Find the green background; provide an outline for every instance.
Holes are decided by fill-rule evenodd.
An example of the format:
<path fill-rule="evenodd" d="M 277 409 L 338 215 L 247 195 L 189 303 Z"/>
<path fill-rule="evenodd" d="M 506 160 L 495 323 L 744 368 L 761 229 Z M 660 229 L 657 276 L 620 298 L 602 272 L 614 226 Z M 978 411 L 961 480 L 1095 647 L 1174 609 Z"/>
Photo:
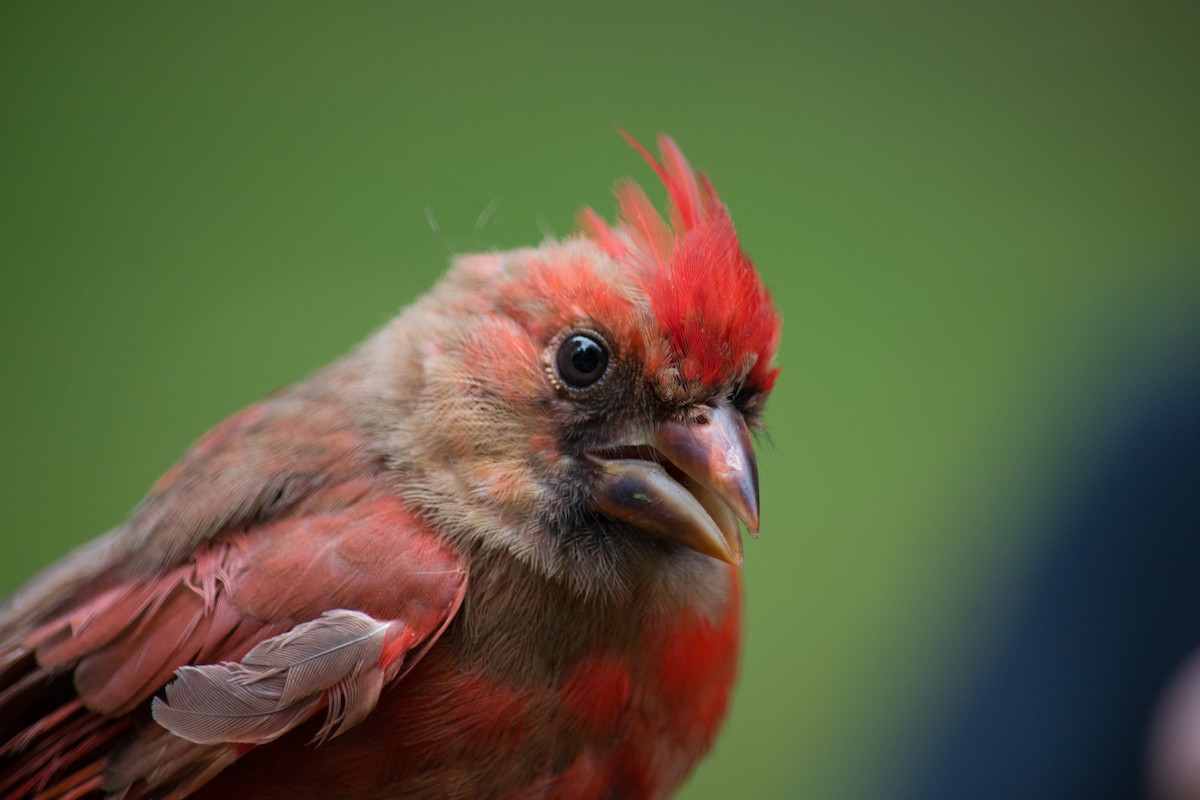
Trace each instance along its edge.
<path fill-rule="evenodd" d="M 667 130 L 714 180 L 784 314 L 783 373 L 768 413 L 772 442 L 761 449 L 763 537 L 747 545 L 748 639 L 733 714 L 713 755 L 697 772 L 683 797 L 875 797 L 903 779 L 953 694 L 964 686 L 1041 545 L 1029 523 L 1068 489 L 1117 402 L 1114 376 L 1132 343 L 1148 336 L 1182 351 L 1196 346 L 1200 296 L 1200 205 L 1200 5 L 993 3 L 566 4 L 312 3 L 7 3 L 0 10 L 0 492 L 4 513 L 0 594 L 78 542 L 119 523 L 152 481 L 203 431 L 230 413 L 341 354 L 433 282 L 455 252 L 537 244 L 547 233 L 566 234 L 585 203 L 611 217 L 613 180 L 632 174 L 662 199 L 647 168 L 613 131 L 617 123 L 644 140 Z"/>

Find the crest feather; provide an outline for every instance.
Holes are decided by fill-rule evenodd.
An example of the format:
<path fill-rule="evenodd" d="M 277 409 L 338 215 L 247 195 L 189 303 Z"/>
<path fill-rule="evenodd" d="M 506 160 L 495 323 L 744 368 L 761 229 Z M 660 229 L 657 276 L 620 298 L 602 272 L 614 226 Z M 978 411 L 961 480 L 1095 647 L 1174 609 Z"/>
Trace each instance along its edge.
<path fill-rule="evenodd" d="M 652 167 L 667 191 L 669 224 L 658 212 L 639 185 L 624 180 L 614 188 L 621 218 L 615 230 L 589 208 L 580 213 L 579 225 L 612 259 L 634 263 L 640 270 L 639 280 L 650 300 L 652 311 L 670 342 L 683 378 L 708 384 L 744 380 L 746 386 L 757 391 L 769 391 L 779 371 L 771 364 L 780 339 L 781 321 L 753 264 L 742 250 L 728 212 L 706 175 L 695 172 L 675 142 L 664 134 L 658 137 L 661 162 L 627 132 L 619 131 Z"/>

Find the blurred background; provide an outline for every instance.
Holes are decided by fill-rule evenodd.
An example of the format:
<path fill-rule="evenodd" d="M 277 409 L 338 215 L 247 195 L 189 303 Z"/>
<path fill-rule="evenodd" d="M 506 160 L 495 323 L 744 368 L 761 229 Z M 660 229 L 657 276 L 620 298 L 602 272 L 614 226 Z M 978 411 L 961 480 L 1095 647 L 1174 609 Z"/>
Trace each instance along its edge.
<path fill-rule="evenodd" d="M 572 231 L 574 212 L 587 203 L 611 217 L 611 183 L 632 175 L 663 200 L 649 170 L 613 130 L 617 123 L 645 141 L 666 130 L 714 180 L 785 316 L 781 379 L 768 411 L 771 439 L 760 449 L 764 534 L 747 547 L 748 622 L 742 676 L 725 734 L 684 791 L 683 798 L 1133 797 L 1140 793 L 1146 731 L 1156 696 L 1200 639 L 1200 444 L 1200 5 L 1193 3 L 896 3 L 652 4 L 608 3 L 5 3 L 0 9 L 0 540 L 0 595 L 73 546 L 119 523 L 150 484 L 198 435 L 230 413 L 343 353 L 435 281 L 453 253 L 528 245 Z"/>

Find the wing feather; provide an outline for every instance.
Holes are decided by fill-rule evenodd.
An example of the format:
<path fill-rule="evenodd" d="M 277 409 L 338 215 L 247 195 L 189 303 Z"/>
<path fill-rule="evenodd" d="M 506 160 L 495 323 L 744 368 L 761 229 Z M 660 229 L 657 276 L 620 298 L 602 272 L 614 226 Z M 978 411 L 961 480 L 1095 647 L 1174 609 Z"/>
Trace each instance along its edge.
<path fill-rule="evenodd" d="M 192 792 L 257 745 L 275 739 L 326 709 L 316 740 L 330 738 L 361 722 L 374 708 L 383 688 L 432 647 L 456 613 L 466 589 L 466 574 L 456 550 L 413 516 L 394 493 L 381 458 L 370 449 L 342 400 L 341 383 L 352 378 L 342 365 L 242 412 L 204 437 L 156 485 L 128 524 L 50 568 L 0 609 L 0 800 L 46 791 L 49 799 L 94 790 L 103 775 L 103 790 L 118 796 L 171 796 Z M 151 697 L 167 685 L 166 695 L 151 709 Z M 151 712 L 182 738 L 152 723 Z"/>
<path fill-rule="evenodd" d="M 321 705 L 330 705 L 326 725 L 336 727 L 333 736 L 348 722 L 358 721 L 373 708 L 382 685 L 381 653 L 388 634 L 404 628 L 403 622 L 381 622 L 363 613 L 336 609 L 257 645 L 239 662 L 181 667 L 166 688 L 166 699 L 155 698 L 151 710 L 156 721 L 176 735 L 201 745 L 228 742 L 261 744 L 274 740 L 311 717 Z M 370 672 L 378 672 L 378 681 L 362 679 Z M 327 691 L 338 700 L 328 703 Z"/>

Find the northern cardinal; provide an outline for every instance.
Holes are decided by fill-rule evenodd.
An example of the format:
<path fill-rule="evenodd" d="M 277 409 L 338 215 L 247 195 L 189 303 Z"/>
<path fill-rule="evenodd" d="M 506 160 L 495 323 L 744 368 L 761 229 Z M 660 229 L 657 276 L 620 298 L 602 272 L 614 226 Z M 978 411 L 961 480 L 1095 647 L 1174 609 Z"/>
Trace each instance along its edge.
<path fill-rule="evenodd" d="M 664 135 L 659 161 L 630 138 L 667 187 L 669 223 L 631 181 L 616 187 L 622 220 L 611 226 L 585 208 L 580 234 L 531 249 L 459 257 L 437 286 L 343 359 L 228 419 L 204 436 L 156 483 L 125 524 L 42 572 L 0 610 L 0 798 L 162 797 L 247 798 L 658 798 L 671 794 L 708 749 L 726 713 L 739 651 L 741 524 L 756 535 L 759 523 L 758 481 L 751 437 L 775 378 L 780 319 L 712 186 Z"/>

